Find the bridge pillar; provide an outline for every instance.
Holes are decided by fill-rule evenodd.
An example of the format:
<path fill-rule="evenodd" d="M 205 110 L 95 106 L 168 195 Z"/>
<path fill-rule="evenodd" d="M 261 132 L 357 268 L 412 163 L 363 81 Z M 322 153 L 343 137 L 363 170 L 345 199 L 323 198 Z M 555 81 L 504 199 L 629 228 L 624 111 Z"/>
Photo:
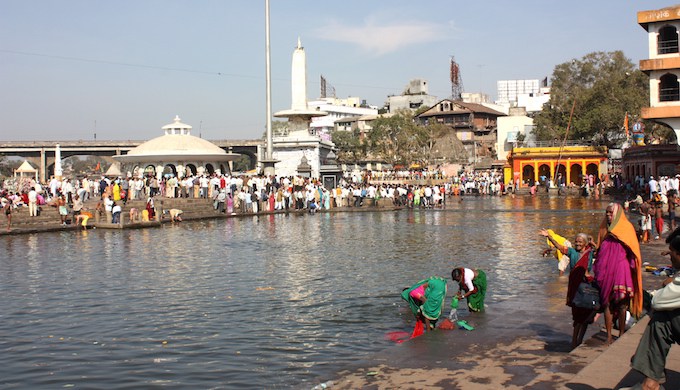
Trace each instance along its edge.
<path fill-rule="evenodd" d="M 45 148 L 41 148 L 40 155 L 40 163 L 38 168 L 39 172 L 40 178 L 41 183 L 45 183 L 47 179 L 46 176 L 46 155 Z"/>

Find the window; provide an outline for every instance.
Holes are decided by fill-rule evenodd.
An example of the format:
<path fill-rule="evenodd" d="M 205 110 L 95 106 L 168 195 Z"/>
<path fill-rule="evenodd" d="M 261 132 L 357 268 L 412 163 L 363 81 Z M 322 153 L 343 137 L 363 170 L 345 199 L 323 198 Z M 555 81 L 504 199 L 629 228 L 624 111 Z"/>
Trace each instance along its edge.
<path fill-rule="evenodd" d="M 660 78 L 659 93 L 659 102 L 672 101 L 680 101 L 680 87 L 677 76 L 673 74 L 667 73 Z"/>
<path fill-rule="evenodd" d="M 658 37 L 658 54 L 679 53 L 678 40 L 678 36 L 677 29 L 673 26 L 668 25 L 663 27 L 659 30 Z"/>

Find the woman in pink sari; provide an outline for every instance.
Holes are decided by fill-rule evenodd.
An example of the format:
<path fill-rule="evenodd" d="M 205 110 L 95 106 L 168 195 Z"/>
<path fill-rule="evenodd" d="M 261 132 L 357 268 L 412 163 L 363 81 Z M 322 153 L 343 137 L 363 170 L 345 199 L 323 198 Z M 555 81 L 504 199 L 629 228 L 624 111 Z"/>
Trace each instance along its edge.
<path fill-rule="evenodd" d="M 270 191 L 268 197 L 268 202 L 269 208 L 268 206 L 268 211 L 274 211 L 275 209 L 275 193 L 272 191 Z"/>
<path fill-rule="evenodd" d="M 593 271 L 600 290 L 600 303 L 604 310 L 605 326 L 607 333 L 607 343 L 611 344 L 613 340 L 612 335 L 613 320 L 617 317 L 619 328 L 619 337 L 625 332 L 626 312 L 629 308 L 632 315 L 636 318 L 640 317 L 642 308 L 641 259 L 639 244 L 634 227 L 627 219 L 621 206 L 615 203 L 611 203 L 607 206 L 605 217 L 600 228 L 599 237 L 599 248 L 596 261 L 593 266 Z"/>
<path fill-rule="evenodd" d="M 228 214 L 232 214 L 234 211 L 234 201 L 233 197 L 231 193 L 228 193 L 227 195 L 226 202 L 227 212 Z"/>

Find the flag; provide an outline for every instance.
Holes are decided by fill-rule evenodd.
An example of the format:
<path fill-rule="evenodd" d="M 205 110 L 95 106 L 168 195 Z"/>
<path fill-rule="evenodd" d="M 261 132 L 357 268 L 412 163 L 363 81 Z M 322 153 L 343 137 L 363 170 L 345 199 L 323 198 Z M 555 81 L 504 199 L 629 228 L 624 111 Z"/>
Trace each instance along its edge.
<path fill-rule="evenodd" d="M 101 167 L 100 162 L 98 162 L 94 170 L 97 171 L 101 171 Z"/>
<path fill-rule="evenodd" d="M 627 138 L 629 138 L 629 130 L 628 119 L 628 115 L 626 111 L 624 121 L 624 126 L 626 137 Z"/>

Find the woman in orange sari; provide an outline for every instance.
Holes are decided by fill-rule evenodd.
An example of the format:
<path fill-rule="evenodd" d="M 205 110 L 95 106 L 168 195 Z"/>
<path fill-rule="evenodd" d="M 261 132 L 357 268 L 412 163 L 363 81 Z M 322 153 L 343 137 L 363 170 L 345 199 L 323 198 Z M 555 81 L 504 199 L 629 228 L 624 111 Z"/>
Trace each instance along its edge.
<path fill-rule="evenodd" d="M 606 210 L 605 217 L 600 227 L 597 258 L 593 266 L 593 271 L 600 290 L 600 303 L 604 310 L 605 326 L 607 333 L 607 343 L 611 344 L 613 340 L 612 335 L 613 320 L 617 317 L 619 328 L 619 338 L 625 331 L 626 313 L 628 309 L 635 318 L 640 318 L 642 307 L 641 255 L 635 229 L 625 216 L 623 208 L 619 204 L 610 203 Z"/>

